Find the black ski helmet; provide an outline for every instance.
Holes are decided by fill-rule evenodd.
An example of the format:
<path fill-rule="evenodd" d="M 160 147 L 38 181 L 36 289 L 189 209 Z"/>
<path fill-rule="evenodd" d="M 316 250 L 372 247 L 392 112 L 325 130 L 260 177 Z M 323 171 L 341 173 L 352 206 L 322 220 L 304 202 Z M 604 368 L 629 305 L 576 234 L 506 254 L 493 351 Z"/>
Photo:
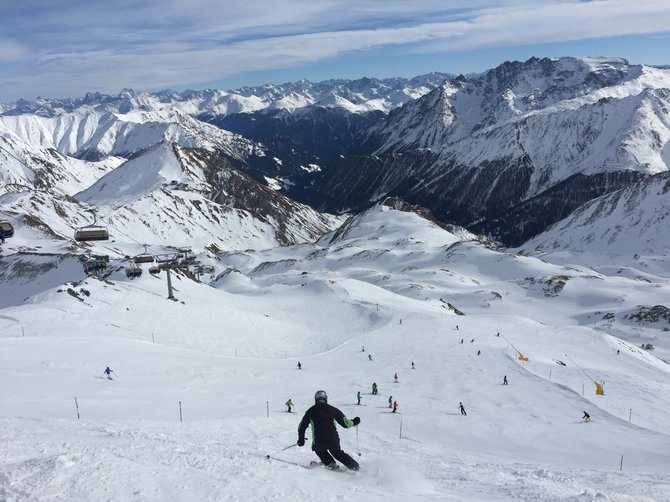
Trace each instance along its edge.
<path fill-rule="evenodd" d="M 315 393 L 315 403 L 327 403 L 327 395 L 325 391 L 321 390 L 320 390 Z"/>

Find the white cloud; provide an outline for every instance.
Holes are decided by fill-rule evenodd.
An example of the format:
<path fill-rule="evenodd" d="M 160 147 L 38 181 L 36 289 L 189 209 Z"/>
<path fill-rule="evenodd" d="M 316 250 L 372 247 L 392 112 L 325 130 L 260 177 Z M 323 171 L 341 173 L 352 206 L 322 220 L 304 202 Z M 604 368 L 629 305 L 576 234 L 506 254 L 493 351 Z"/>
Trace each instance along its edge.
<path fill-rule="evenodd" d="M 0 40 L 0 88 L 9 94 L 75 95 L 90 90 L 114 92 L 123 87 L 162 88 L 211 81 L 246 71 L 282 69 L 336 57 L 355 51 L 362 52 L 385 47 L 407 46 L 410 51 L 436 52 L 507 46 L 670 31 L 670 2 L 646 0 L 605 0 L 589 2 L 548 0 L 451 1 L 427 0 L 419 2 L 367 0 L 363 2 L 347 0 L 268 0 L 264 2 L 232 0 L 222 3 L 217 0 L 165 1 L 120 0 L 104 3 L 75 0 L 53 0 L 47 9 L 36 9 L 35 0 L 25 0 L 28 4 L 10 9 L 4 41 Z"/>
<path fill-rule="evenodd" d="M 0 39 L 0 62 L 5 62 L 18 61 L 27 56 L 28 52 L 24 46 L 17 42 L 13 40 L 4 40 Z"/>

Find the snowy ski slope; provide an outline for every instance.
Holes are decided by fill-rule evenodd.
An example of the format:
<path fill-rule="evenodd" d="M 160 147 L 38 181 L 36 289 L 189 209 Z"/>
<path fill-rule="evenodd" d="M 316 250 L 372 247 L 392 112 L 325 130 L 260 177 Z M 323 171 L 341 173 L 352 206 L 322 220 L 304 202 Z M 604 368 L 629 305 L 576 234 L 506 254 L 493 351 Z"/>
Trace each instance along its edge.
<path fill-rule="evenodd" d="M 346 232 L 328 234 L 316 244 L 221 253 L 212 285 L 196 282 L 179 273 L 172 275 L 177 301 L 168 300 L 164 274 L 128 281 L 121 269 L 105 279 L 83 279 L 68 265 L 51 271 L 61 275 L 61 286 L 23 285 L 27 299 L 0 310 L 0 500 L 129 500 L 296 500 L 416 501 L 579 500 L 663 501 L 670 495 L 670 367 L 666 362 L 670 347 L 663 323 L 636 324 L 623 318 L 638 305 L 668 304 L 670 279 L 661 273 L 637 280 L 634 272 L 619 273 L 611 266 L 562 265 L 488 249 L 465 232 L 454 235 L 412 214 L 377 206 L 348 224 Z M 306 466 L 315 457 L 308 446 L 277 451 L 296 442 L 298 422 L 319 388 L 327 390 L 331 403 L 362 422 L 358 430 L 340 430 L 343 449 L 359 459 L 363 472 L 354 474 L 312 470 L 264 458 L 268 454 Z M 390 395 L 399 402 L 399 414 L 392 414 L 386 405 Z M 583 373 L 604 384 L 605 396 L 596 396 L 594 383 Z M 287 414 L 283 403 L 292 397 L 297 413 Z M 107 365 L 117 373 L 111 382 L 101 376 Z M 654 342 L 655 352 L 638 349 L 640 342 Z M 583 411 L 591 413 L 593 423 L 580 422 Z M 372 382 L 379 384 L 379 396 L 369 395 Z M 458 413 L 459 401 L 466 406 L 467 418 Z M 362 407 L 355 404 L 358 390 L 363 393 Z M 519 361 L 515 348 L 530 359 Z"/>

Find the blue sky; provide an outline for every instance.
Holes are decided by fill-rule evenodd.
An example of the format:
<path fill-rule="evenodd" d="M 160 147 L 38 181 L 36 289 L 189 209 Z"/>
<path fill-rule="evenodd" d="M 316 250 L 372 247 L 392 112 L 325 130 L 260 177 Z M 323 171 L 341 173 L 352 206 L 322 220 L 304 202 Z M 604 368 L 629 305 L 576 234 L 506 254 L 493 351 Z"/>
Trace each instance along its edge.
<path fill-rule="evenodd" d="M 508 60 L 525 60 L 532 56 L 621 56 L 633 63 L 670 64 L 670 1 L 666 0 L 355 0 L 117 0 L 102 2 L 91 0 L 0 0 L 0 102 L 39 97 L 78 97 L 88 92 L 118 93 L 124 87 L 138 90 L 224 88 L 307 79 L 412 76 L 433 71 L 456 73 L 480 72 Z"/>

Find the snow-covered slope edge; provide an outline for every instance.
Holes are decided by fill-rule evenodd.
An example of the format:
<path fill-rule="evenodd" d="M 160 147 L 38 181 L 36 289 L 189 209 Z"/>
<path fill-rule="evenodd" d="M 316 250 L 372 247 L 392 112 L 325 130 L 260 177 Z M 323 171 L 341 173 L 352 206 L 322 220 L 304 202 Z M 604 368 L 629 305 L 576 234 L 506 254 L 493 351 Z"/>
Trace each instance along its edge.
<path fill-rule="evenodd" d="M 594 252 L 629 255 L 670 255 L 670 173 L 666 172 L 656 175 L 588 203 L 576 210 L 572 214 L 524 244 L 521 249 L 528 251 L 550 251 L 567 250 L 582 252 Z"/>

